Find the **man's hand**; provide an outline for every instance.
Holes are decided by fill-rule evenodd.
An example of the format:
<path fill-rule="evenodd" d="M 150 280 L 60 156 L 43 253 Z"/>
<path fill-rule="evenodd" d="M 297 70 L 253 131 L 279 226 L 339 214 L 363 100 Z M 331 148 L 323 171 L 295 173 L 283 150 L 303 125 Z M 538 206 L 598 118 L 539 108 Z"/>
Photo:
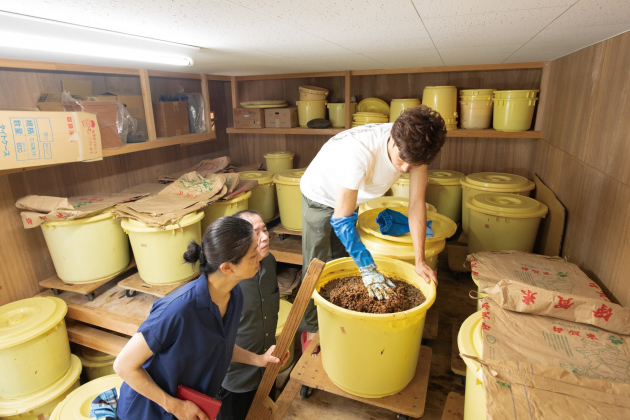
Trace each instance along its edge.
<path fill-rule="evenodd" d="M 376 270 L 376 265 L 372 264 L 367 266 L 358 268 L 361 273 L 363 282 L 371 298 L 375 297 L 379 300 L 385 299 L 385 300 L 389 299 L 390 293 L 397 294 L 394 290 L 395 286 L 391 281 L 385 279 L 385 276 Z"/>
<path fill-rule="evenodd" d="M 432 280 L 437 287 L 437 283 L 438 284 L 436 272 L 433 270 L 425 263 L 420 263 L 416 264 L 415 268 L 415 272 L 425 280 L 425 282 L 430 284 Z"/>

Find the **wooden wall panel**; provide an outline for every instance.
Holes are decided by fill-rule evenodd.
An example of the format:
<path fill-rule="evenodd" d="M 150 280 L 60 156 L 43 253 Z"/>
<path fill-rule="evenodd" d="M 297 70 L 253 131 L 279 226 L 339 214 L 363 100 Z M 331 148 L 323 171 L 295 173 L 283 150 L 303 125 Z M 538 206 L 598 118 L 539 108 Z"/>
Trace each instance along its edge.
<path fill-rule="evenodd" d="M 337 100 L 340 101 L 344 100 L 344 77 L 337 77 L 300 78 L 290 79 L 279 79 L 265 80 L 243 81 L 238 82 L 239 103 L 241 102 L 259 100 L 284 100 L 289 101 L 292 106 L 295 106 L 295 101 L 299 100 L 300 95 L 299 90 L 299 86 L 304 85 L 308 85 L 320 87 L 328 89 L 330 93 L 327 99 L 330 102 Z"/>

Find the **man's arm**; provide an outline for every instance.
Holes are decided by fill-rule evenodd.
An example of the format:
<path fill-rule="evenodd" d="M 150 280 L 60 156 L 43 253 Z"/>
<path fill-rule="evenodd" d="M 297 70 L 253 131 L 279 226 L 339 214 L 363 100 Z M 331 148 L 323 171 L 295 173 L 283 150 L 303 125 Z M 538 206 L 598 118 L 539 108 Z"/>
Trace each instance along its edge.
<path fill-rule="evenodd" d="M 355 212 L 358 194 L 358 190 L 353 190 L 346 188 L 342 187 L 338 185 L 336 192 L 335 206 L 334 211 L 333 218 L 345 217 L 350 216 Z"/>
<path fill-rule="evenodd" d="M 421 166 L 412 168 L 410 172 L 409 207 L 409 223 L 415 254 L 415 265 L 416 273 L 421 276 L 429 283 L 433 280 L 437 286 L 437 280 L 436 273 L 426 264 L 425 253 L 426 227 L 427 221 L 426 202 L 425 197 L 428 180 L 428 168 L 425 164 Z"/>

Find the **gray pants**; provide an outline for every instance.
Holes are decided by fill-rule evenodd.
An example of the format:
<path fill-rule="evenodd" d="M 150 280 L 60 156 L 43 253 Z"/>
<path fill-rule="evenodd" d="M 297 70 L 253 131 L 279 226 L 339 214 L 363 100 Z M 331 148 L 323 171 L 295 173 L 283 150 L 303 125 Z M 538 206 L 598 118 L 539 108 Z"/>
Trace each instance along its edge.
<path fill-rule="evenodd" d="M 302 237 L 302 248 L 303 260 L 302 281 L 306 273 L 307 269 L 312 259 L 316 258 L 326 262 L 339 258 L 347 257 L 348 255 L 344 247 L 334 232 L 330 222 L 334 209 L 325 205 L 315 202 L 302 195 L 302 212 L 303 216 Z M 317 311 L 313 299 L 311 299 L 304 315 L 304 320 L 307 327 L 307 331 L 313 333 L 318 331 Z"/>

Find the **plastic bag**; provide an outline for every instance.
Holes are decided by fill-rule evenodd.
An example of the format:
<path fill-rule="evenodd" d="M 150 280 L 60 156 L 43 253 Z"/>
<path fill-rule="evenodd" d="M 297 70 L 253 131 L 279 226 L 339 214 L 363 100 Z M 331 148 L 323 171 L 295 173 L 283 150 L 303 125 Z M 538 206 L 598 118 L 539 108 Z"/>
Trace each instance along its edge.
<path fill-rule="evenodd" d="M 187 106 L 189 118 L 189 123 L 190 133 L 200 133 L 207 132 L 205 117 L 205 108 L 203 98 L 200 93 L 185 93 L 183 87 L 179 86 L 177 93 L 169 95 L 161 95 L 159 99 L 161 101 L 187 101 Z"/>

